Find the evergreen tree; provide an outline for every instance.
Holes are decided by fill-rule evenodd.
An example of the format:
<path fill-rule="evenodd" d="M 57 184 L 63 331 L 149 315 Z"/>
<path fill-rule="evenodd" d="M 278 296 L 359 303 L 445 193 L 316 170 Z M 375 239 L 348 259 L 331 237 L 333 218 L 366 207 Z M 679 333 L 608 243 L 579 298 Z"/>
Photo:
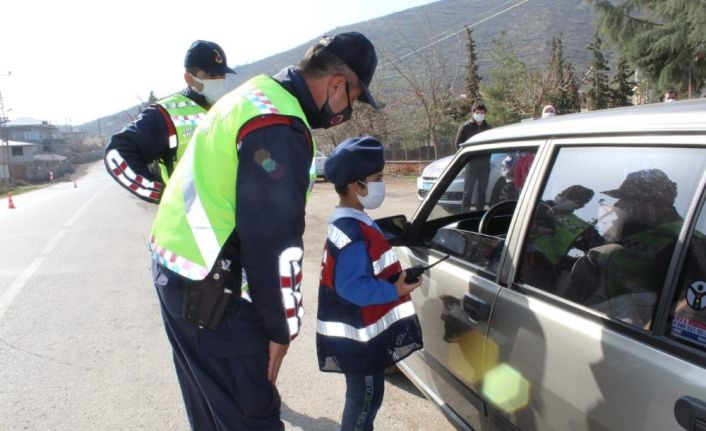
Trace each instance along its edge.
<path fill-rule="evenodd" d="M 472 30 L 469 28 L 466 29 L 467 35 L 467 42 L 466 44 L 468 60 L 466 70 L 467 70 L 466 83 L 466 96 L 469 104 L 472 106 L 481 101 L 480 86 L 481 78 L 478 73 L 477 56 L 475 48 L 475 43 L 472 36 Z"/>
<path fill-rule="evenodd" d="M 615 73 L 611 80 L 611 103 L 612 107 L 618 107 L 631 105 L 629 99 L 634 93 L 635 82 L 633 81 L 634 71 L 631 70 L 625 60 L 621 58 L 619 62 Z"/>
<path fill-rule="evenodd" d="M 566 91 L 564 77 L 563 47 L 560 37 L 555 36 L 552 40 L 552 49 L 549 64 L 549 78 L 552 87 L 550 90 L 548 98 L 550 103 L 561 113 L 565 112 L 561 108 L 565 103 Z"/>
<path fill-rule="evenodd" d="M 562 100 L 562 104 L 558 107 L 556 107 L 560 113 L 567 113 L 580 112 L 581 109 L 580 96 L 578 91 L 579 87 L 575 74 L 575 70 L 572 63 L 567 62 L 564 66 L 563 77 L 564 75 L 564 85 L 566 90 L 564 99 Z"/>
<path fill-rule="evenodd" d="M 706 80 L 706 0 L 590 0 L 598 14 L 599 20 L 599 27 L 609 42 L 615 45 L 622 56 L 650 80 L 655 83 L 660 91 L 670 88 L 676 88 L 681 94 L 698 95 Z"/>
<path fill-rule="evenodd" d="M 601 50 L 601 40 L 597 32 L 592 42 L 588 48 L 592 53 L 592 59 L 590 64 L 588 73 L 589 89 L 587 93 L 587 109 L 594 110 L 603 109 L 607 107 L 610 96 L 610 89 L 608 85 L 608 78 L 606 74 L 609 68 Z"/>

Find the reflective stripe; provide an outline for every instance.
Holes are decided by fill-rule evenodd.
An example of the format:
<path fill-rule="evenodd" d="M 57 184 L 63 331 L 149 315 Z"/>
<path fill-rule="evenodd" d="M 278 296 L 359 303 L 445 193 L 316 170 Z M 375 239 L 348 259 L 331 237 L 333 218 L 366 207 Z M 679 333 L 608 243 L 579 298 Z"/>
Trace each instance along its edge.
<path fill-rule="evenodd" d="M 394 251 L 391 249 L 386 252 L 377 260 L 373 264 L 373 269 L 376 276 L 383 272 L 387 268 L 397 262 L 398 262 L 398 257 Z"/>
<path fill-rule="evenodd" d="M 183 190 L 186 218 L 197 246 L 206 263 L 210 268 L 216 260 L 221 249 L 210 221 L 199 196 L 196 190 L 193 175 L 194 170 L 187 170 L 185 182 Z M 184 159 L 193 159 L 193 146 L 188 146 Z M 186 163 L 192 163 L 190 160 Z"/>
<path fill-rule="evenodd" d="M 303 257 L 303 249 L 299 247 L 289 247 L 280 254 L 279 261 L 280 284 L 284 308 L 289 328 L 290 336 L 292 338 L 298 334 L 304 314 L 304 310 L 302 306 L 302 295 L 300 291 L 302 270 L 301 265 L 301 260 Z"/>
<path fill-rule="evenodd" d="M 243 96 L 249 100 L 262 114 L 277 114 L 280 112 L 274 106 L 268 97 L 260 90 L 251 86 L 249 86 L 244 88 Z"/>
<path fill-rule="evenodd" d="M 317 320 L 317 333 L 327 336 L 345 338 L 361 342 L 367 342 L 374 338 L 390 327 L 391 325 L 400 320 L 415 314 L 413 303 L 410 300 L 397 306 L 389 311 L 373 324 L 363 328 L 356 328 L 353 326 L 339 322 L 329 322 Z"/>
<path fill-rule="evenodd" d="M 176 254 L 157 245 L 154 240 L 154 236 L 152 236 L 150 240 L 150 248 L 152 252 L 153 258 L 163 266 L 181 275 L 193 280 L 202 280 L 208 275 L 209 270 L 186 259 L 177 255 Z"/>
<path fill-rule="evenodd" d="M 178 115 L 170 116 L 176 128 L 177 127 L 185 126 L 189 125 L 193 126 L 197 126 L 199 123 L 205 116 L 204 114 L 194 114 L 190 115 Z"/>
<path fill-rule="evenodd" d="M 177 102 L 169 102 L 165 104 L 164 103 L 164 107 L 168 109 L 172 109 L 183 108 L 187 106 L 195 106 L 197 105 L 193 100 L 187 99 L 189 100 L 185 100 Z"/>
<path fill-rule="evenodd" d="M 328 239 L 339 249 L 341 249 L 347 245 L 351 242 L 350 238 L 342 231 L 337 227 L 333 224 L 331 222 L 328 226 Z"/>
<path fill-rule="evenodd" d="M 120 155 L 118 151 L 113 149 L 106 154 L 106 159 L 109 165 L 111 172 L 118 181 L 134 193 L 140 196 L 156 202 L 159 198 L 162 187 L 162 183 L 150 181 L 139 175 L 134 172 Z"/>

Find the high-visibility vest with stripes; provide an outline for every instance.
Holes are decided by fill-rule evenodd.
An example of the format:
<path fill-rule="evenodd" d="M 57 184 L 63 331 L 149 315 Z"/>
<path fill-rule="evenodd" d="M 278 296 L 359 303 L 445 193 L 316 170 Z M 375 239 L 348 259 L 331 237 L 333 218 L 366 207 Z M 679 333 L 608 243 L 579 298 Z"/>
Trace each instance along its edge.
<path fill-rule="evenodd" d="M 169 136 L 169 158 L 175 152 L 172 167 L 181 159 L 194 132 L 201 120 L 205 117 L 207 110 L 189 98 L 182 94 L 175 94 L 156 102 L 156 104 L 162 107 L 167 113 L 175 129 L 175 135 Z M 170 174 L 170 170 L 167 163 L 160 161 L 159 165 L 163 182 L 167 184 Z"/>
<path fill-rule="evenodd" d="M 592 228 L 591 224 L 583 220 L 573 213 L 567 214 L 556 215 L 554 220 L 555 226 L 555 230 L 550 234 L 545 234 L 538 237 L 532 241 L 535 247 L 544 254 L 547 259 L 555 266 L 564 258 L 570 250 L 573 244 L 579 239 L 580 235 L 588 229 Z"/>
<path fill-rule="evenodd" d="M 396 254 L 377 227 L 349 217 L 342 217 L 329 224 L 327 241 L 324 250 L 319 291 L 316 338 L 319 367 L 322 371 L 353 373 L 370 373 L 382 370 L 397 362 L 423 346 L 420 325 L 409 294 L 389 303 L 360 307 L 337 295 L 335 284 L 336 261 L 341 251 L 351 244 L 361 241 L 366 244 L 372 273 L 375 278 L 391 281 L 400 273 L 401 267 Z"/>
<path fill-rule="evenodd" d="M 270 115 L 287 116 L 297 118 L 309 127 L 304 113 L 297 99 L 272 78 L 262 75 L 253 78 L 219 100 L 210 110 L 197 129 L 181 160 L 177 166 L 163 195 L 153 226 L 150 246 L 154 258 L 165 267 L 189 279 L 200 280 L 205 278 L 216 261 L 223 246 L 236 227 L 236 185 L 238 164 L 237 139 L 239 130 L 251 119 Z M 313 147 L 312 156 L 312 167 L 315 151 Z"/>
<path fill-rule="evenodd" d="M 624 238 L 617 244 L 609 244 L 592 249 L 598 264 L 605 272 L 600 281 L 605 285 L 599 286 L 607 299 L 626 294 L 631 294 L 645 292 L 659 292 L 666 276 L 669 259 L 662 261 L 658 259 L 660 253 L 672 250 L 677 241 L 683 222 L 681 219 L 654 226 Z"/>

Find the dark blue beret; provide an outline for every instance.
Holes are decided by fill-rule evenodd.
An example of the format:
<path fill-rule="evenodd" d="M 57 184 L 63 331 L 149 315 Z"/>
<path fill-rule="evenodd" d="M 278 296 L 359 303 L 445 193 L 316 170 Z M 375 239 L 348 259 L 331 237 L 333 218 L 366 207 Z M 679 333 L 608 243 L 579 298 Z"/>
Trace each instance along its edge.
<path fill-rule="evenodd" d="M 363 180 L 368 176 L 383 170 L 385 164 L 383 146 L 378 140 L 370 136 L 351 138 L 341 142 L 327 159 L 324 165 L 324 173 L 327 180 L 337 186 L 342 186 L 359 180 Z"/>

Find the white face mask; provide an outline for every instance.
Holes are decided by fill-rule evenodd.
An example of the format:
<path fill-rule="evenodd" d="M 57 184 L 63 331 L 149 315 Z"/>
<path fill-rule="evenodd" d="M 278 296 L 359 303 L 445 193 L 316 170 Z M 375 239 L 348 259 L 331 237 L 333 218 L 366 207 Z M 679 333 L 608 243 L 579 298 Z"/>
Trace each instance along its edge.
<path fill-rule="evenodd" d="M 369 193 L 365 196 L 357 196 L 358 201 L 362 204 L 365 209 L 374 209 L 379 207 L 382 203 L 385 197 L 385 182 L 368 182 L 366 185 Z"/>
<path fill-rule="evenodd" d="M 193 79 L 198 83 L 202 84 L 203 88 L 201 91 L 196 90 L 199 94 L 203 95 L 207 102 L 212 105 L 216 103 L 221 97 L 237 87 L 235 80 L 236 75 L 232 73 L 227 73 L 223 79 L 199 79 L 192 75 Z"/>
<path fill-rule="evenodd" d="M 473 115 L 474 122 L 475 120 L 477 123 L 481 123 L 483 122 L 485 118 L 485 114 L 475 113 Z"/>

